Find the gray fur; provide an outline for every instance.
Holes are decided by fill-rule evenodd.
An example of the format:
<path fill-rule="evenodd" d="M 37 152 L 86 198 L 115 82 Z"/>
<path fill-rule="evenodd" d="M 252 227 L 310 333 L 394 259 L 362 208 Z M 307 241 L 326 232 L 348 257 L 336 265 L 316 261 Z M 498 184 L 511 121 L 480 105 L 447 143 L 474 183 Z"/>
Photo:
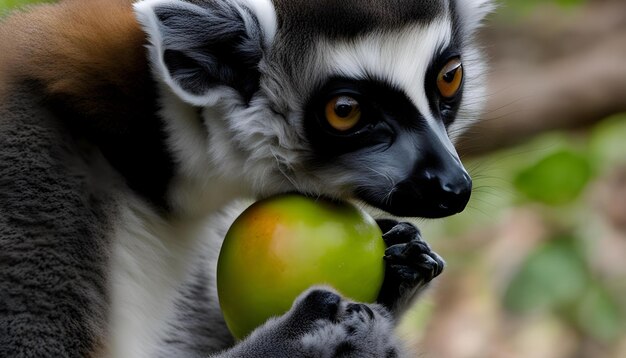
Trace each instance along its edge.
<path fill-rule="evenodd" d="M 107 296 L 107 264 L 110 227 L 113 218 L 112 197 L 106 192 L 119 182 L 100 155 L 68 134 L 67 129 L 49 119 L 54 117 L 40 105 L 34 86 L 14 90 L 10 101 L 0 104 L 0 357 L 72 357 L 85 356 L 101 343 L 96 340 L 106 330 Z"/>
<path fill-rule="evenodd" d="M 323 358 L 344 357 L 367 358 L 401 356 L 404 352 L 390 332 L 393 328 L 393 322 L 387 310 L 381 306 L 357 304 L 344 300 L 331 289 L 319 288 L 312 288 L 300 295 L 289 312 L 283 316 L 268 321 L 262 328 L 255 331 L 245 340 L 232 349 L 214 358 L 259 357 L 316 357 Z"/>
<path fill-rule="evenodd" d="M 162 358 L 173 357 L 204 357 L 208 353 L 227 348 L 234 344 L 234 339 L 226 327 L 224 320 L 220 312 L 217 296 L 211 290 L 216 285 L 215 280 L 204 268 L 204 262 L 209 262 L 210 257 L 200 256 L 196 272 L 192 273 L 184 285 L 176 302 L 176 316 L 172 321 L 160 345 L 159 354 Z"/>
<path fill-rule="evenodd" d="M 250 204 L 246 201 L 237 201 L 211 220 L 207 225 L 206 239 L 198 249 L 190 264 L 191 270 L 186 279 L 182 284 L 175 302 L 175 315 L 168 324 L 168 328 L 159 345 L 159 357 L 165 358 L 174 357 L 186 358 L 199 357 L 204 357 L 208 354 L 226 349 L 235 343 L 233 338 L 228 329 L 221 313 L 218 299 L 216 279 L 217 262 L 222 239 L 226 234 L 229 226 L 241 212 Z"/>

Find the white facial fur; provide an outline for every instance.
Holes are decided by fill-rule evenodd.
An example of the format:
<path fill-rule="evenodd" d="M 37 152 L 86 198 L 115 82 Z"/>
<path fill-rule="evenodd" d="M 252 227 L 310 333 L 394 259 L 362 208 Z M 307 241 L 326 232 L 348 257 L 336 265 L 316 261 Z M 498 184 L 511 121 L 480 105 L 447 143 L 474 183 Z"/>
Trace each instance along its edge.
<path fill-rule="evenodd" d="M 265 47 L 270 47 L 275 37 L 277 30 L 277 21 L 275 8 L 271 0 L 239 0 L 240 4 L 251 10 L 255 15 L 263 31 L 265 43 Z"/>
<path fill-rule="evenodd" d="M 431 61 L 438 50 L 447 47 L 450 42 L 452 31 L 452 26 L 449 19 L 442 19 L 425 26 L 415 26 L 391 32 L 377 32 L 368 34 L 357 40 L 338 43 L 333 43 L 326 41 L 320 44 L 319 49 L 320 56 L 327 65 L 327 71 L 331 76 L 338 75 L 350 78 L 365 79 L 379 79 L 396 86 L 407 94 L 420 113 L 439 136 L 441 142 L 447 146 L 449 151 L 454 152 L 454 148 L 450 142 L 444 128 L 432 114 L 425 90 L 425 77 Z"/>
<path fill-rule="evenodd" d="M 296 190 L 304 193 L 344 196 L 352 183 L 354 174 L 340 168 L 333 168 L 334 173 L 331 177 L 323 170 L 308 168 L 305 162 L 311 151 L 303 131 L 303 105 L 316 85 L 335 74 L 358 79 L 367 78 L 382 79 L 404 91 L 409 97 L 450 152 L 455 153 L 444 127 L 431 113 L 424 87 L 425 74 L 435 53 L 450 42 L 452 34 L 452 23 L 449 17 L 434 19 L 429 24 L 415 25 L 400 29 L 367 33 L 355 39 L 338 41 L 318 38 L 313 45 L 314 51 L 304 56 L 296 71 L 284 69 L 272 62 L 281 35 L 273 6 L 269 0 L 237 0 L 237 7 L 245 7 L 255 14 L 263 34 L 265 52 L 260 64 L 261 78 L 260 89 L 247 105 L 234 90 L 225 86 L 216 86 L 203 95 L 189 94 L 171 79 L 161 57 L 161 42 L 156 18 L 149 8 L 165 3 L 183 7 L 190 5 L 174 0 L 146 0 L 135 5 L 138 16 L 149 34 L 152 45 L 150 49 L 154 65 L 166 87 L 163 92 L 163 116 L 168 124 L 170 140 L 181 169 L 179 190 L 173 192 L 172 198 L 197 198 L 218 182 L 229 188 L 226 192 L 240 192 L 257 195 Z M 464 47 L 462 57 L 465 75 L 465 92 L 455 123 L 448 129 L 453 139 L 474 119 L 481 106 L 482 90 L 482 65 L 475 49 Z M 485 0 L 457 1 L 468 35 L 489 9 Z M 197 114 L 193 109 L 181 110 L 184 103 L 172 97 L 202 108 L 202 126 L 197 120 Z M 241 10 L 246 23 L 251 23 L 247 11 Z M 189 200 L 183 199 L 179 206 L 189 206 Z"/>

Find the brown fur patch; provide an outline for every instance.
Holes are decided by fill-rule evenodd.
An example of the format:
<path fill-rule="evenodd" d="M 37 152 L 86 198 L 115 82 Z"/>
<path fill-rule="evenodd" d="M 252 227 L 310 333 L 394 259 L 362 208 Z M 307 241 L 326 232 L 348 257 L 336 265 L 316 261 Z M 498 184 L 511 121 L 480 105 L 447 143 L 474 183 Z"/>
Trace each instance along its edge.
<path fill-rule="evenodd" d="M 0 27 L 0 93 L 10 91 L 9 82 L 15 80 L 34 80 L 42 84 L 48 94 L 68 102 L 72 109 L 87 116 L 96 115 L 103 111 L 122 110 L 127 106 L 142 100 L 142 93 L 150 78 L 145 49 L 146 39 L 134 16 L 131 0 L 65 0 L 55 4 L 39 5 L 10 16 Z"/>

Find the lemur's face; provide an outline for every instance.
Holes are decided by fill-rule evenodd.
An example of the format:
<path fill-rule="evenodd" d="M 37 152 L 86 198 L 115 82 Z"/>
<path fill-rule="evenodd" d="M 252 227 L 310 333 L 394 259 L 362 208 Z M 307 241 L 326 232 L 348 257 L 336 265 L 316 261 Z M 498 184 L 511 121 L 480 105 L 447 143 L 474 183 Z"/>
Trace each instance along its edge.
<path fill-rule="evenodd" d="M 217 74 L 198 76 L 189 82 L 190 70 L 178 71 L 177 67 L 189 67 L 188 55 L 167 50 L 167 41 L 155 50 L 170 77 L 165 80 L 185 100 L 204 107 L 204 121 L 208 134 L 208 151 L 211 163 L 229 175 L 247 178 L 252 189 L 262 195 L 294 190 L 313 195 L 359 198 L 374 206 L 399 216 L 441 217 L 461 212 L 469 200 L 472 183 L 453 146 L 450 135 L 466 127 L 480 109 L 482 66 L 470 39 L 474 29 L 486 11 L 485 0 L 414 1 L 406 0 L 320 1 L 291 0 L 235 0 L 245 26 L 240 29 L 248 32 L 247 41 L 259 40 L 258 48 L 239 49 L 241 57 L 254 53 L 239 65 L 219 64 L 227 69 Z M 230 86 L 205 84 L 221 75 Z M 166 25 L 172 15 L 156 12 L 156 17 Z M 228 54 L 228 61 L 238 62 L 237 55 Z M 221 46 L 220 51 L 232 51 L 231 46 Z M 244 78 L 237 78 L 236 71 L 245 72 Z M 195 1 L 205 5 L 213 2 Z"/>
<path fill-rule="evenodd" d="M 276 100 L 275 107 L 278 112 L 298 114 L 284 117 L 291 119 L 291 125 L 301 130 L 308 145 L 307 154 L 298 165 L 299 170 L 309 173 L 319 181 L 315 191 L 334 190 L 357 197 L 376 207 L 400 216 L 440 217 L 460 212 L 464 209 L 470 197 L 472 182 L 461 162 L 447 133 L 466 124 L 469 108 L 479 94 L 469 92 L 476 89 L 477 65 L 472 52 L 466 48 L 460 23 L 456 22 L 457 9 L 443 1 L 393 2 L 371 2 L 379 8 L 371 13 L 351 6 L 323 4 L 326 10 L 322 18 L 302 15 L 308 11 L 319 12 L 319 4 L 298 2 L 298 15 L 288 15 L 277 35 L 283 46 L 269 52 L 266 89 Z M 376 16 L 376 27 L 360 26 L 360 20 L 369 15 Z M 293 0 L 279 5 L 278 9 L 287 12 L 295 6 Z M 384 9 L 402 3 L 409 6 L 399 10 Z M 272 79 L 279 72 L 281 80 Z"/>

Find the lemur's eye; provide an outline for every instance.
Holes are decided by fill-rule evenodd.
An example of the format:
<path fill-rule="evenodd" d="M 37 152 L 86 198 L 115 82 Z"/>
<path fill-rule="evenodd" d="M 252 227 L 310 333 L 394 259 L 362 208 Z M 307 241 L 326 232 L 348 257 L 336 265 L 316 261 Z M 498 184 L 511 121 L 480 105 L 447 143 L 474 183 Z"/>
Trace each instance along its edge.
<path fill-rule="evenodd" d="M 455 96 L 460 90 L 463 78 L 463 69 L 461 61 L 458 57 L 452 59 L 442 68 L 437 77 L 437 86 L 440 93 L 444 98 L 451 98 Z"/>
<path fill-rule="evenodd" d="M 352 129 L 358 124 L 361 118 L 361 110 L 358 101 L 350 96 L 341 95 L 333 98 L 326 104 L 325 113 L 327 122 L 329 123 L 332 128 L 342 132 Z"/>

